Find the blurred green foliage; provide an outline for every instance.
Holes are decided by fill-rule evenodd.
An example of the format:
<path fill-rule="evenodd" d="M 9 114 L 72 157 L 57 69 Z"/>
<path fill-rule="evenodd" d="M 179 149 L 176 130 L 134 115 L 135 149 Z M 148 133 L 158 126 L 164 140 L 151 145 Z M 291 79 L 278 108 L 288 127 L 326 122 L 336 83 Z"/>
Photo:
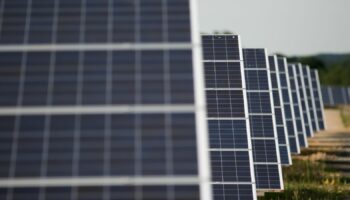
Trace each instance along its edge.
<path fill-rule="evenodd" d="M 293 62 L 300 62 L 308 65 L 312 68 L 318 69 L 320 77 L 321 84 L 326 85 L 350 86 L 350 55 L 329 55 L 325 54 L 325 55 L 312 56 L 304 57 L 294 57 L 288 58 L 288 61 Z"/>

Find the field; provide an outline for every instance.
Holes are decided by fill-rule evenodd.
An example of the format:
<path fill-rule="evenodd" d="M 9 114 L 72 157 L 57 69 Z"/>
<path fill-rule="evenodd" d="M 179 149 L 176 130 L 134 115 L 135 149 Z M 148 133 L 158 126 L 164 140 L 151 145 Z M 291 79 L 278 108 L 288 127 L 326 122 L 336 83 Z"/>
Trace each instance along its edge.
<path fill-rule="evenodd" d="M 265 193 L 265 197 L 259 197 L 259 200 L 350 200 L 350 112 L 350 106 L 343 106 L 336 109 L 327 109 L 325 113 L 328 130 L 316 134 L 314 138 L 309 139 L 309 147 L 302 150 L 301 155 L 293 156 L 293 166 L 283 168 L 283 174 L 285 186 L 285 191 L 278 193 Z"/>
<path fill-rule="evenodd" d="M 289 167 L 285 167 L 283 170 L 284 175 L 285 189 L 282 193 L 265 193 L 265 197 L 260 197 L 259 200 L 328 200 L 337 200 L 348 199 L 350 196 L 350 192 L 349 179 L 343 177 L 338 173 L 331 169 L 327 169 L 325 164 L 316 160 L 314 160 L 314 156 L 310 156 L 306 159 L 293 159 L 293 165 Z"/>

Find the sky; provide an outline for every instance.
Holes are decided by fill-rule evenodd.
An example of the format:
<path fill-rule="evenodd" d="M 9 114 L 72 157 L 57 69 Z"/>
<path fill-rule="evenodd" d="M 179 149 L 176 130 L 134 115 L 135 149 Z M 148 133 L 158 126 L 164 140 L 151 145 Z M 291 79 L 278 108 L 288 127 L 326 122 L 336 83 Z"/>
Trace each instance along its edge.
<path fill-rule="evenodd" d="M 212 33 L 215 31 L 223 31 L 227 30 L 240 35 L 243 47 L 252 48 L 267 48 L 270 53 L 282 53 L 289 56 L 296 55 L 311 55 L 321 53 L 350 53 L 350 0 L 198 0 L 199 4 L 199 12 L 200 30 L 204 33 Z"/>

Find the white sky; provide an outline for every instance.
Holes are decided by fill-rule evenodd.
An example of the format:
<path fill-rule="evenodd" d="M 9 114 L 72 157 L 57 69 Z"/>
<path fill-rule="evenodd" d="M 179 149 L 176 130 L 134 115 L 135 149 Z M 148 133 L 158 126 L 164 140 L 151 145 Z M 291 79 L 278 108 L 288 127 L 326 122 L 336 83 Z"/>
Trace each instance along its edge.
<path fill-rule="evenodd" d="M 217 30 L 219 31 L 228 30 L 241 35 L 243 47 L 263 47 L 267 48 L 269 52 L 273 53 L 277 52 L 289 55 L 300 55 L 322 53 L 350 53 L 350 0 L 198 0 L 199 4 L 199 12 L 200 28 L 202 32 L 211 33 Z"/>

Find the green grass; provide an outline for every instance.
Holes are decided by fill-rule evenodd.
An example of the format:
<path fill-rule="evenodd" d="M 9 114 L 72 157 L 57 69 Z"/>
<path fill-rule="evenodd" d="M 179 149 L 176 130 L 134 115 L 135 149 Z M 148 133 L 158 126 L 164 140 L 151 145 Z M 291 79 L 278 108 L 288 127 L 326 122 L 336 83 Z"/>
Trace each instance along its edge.
<path fill-rule="evenodd" d="M 293 159 L 293 165 L 289 167 L 285 167 L 283 170 L 283 174 L 285 187 L 285 191 L 278 193 L 265 193 L 265 197 L 259 197 L 259 200 L 341 200 L 346 199 L 350 197 L 350 187 L 347 183 L 347 180 L 342 178 L 339 174 L 331 170 L 326 168 L 324 164 L 317 161 L 309 160 L 305 160 Z"/>
<path fill-rule="evenodd" d="M 342 106 L 338 109 L 340 109 L 340 112 L 341 118 L 345 127 L 350 127 L 350 107 L 348 106 Z"/>

